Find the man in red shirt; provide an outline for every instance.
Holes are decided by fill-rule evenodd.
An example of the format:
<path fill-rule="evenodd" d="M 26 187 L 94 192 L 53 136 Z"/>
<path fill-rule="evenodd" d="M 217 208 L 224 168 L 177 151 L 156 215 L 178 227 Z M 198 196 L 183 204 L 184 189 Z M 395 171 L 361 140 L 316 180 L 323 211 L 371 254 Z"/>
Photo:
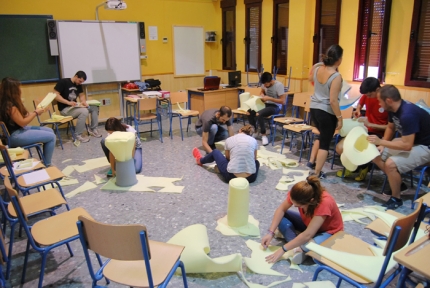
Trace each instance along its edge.
<path fill-rule="evenodd" d="M 387 126 L 388 122 L 388 113 L 381 107 L 377 98 L 377 90 L 381 87 L 379 80 L 373 77 L 367 77 L 362 83 L 360 87 L 360 93 L 363 94 L 359 101 L 359 102 L 354 113 L 354 118 L 358 118 L 358 121 L 364 123 L 368 130 L 368 135 L 375 135 L 382 137 Z M 355 179 L 356 181 L 360 181 L 364 180 L 369 169 L 368 163 L 358 166 L 359 175 Z M 340 156 L 343 152 L 343 139 L 336 145 L 336 151 Z M 361 117 L 361 110 L 365 105 L 366 111 L 365 117 Z M 352 175 L 353 171 L 345 170 L 344 177 Z M 337 177 L 342 177 L 343 171 L 341 170 L 336 173 Z"/>

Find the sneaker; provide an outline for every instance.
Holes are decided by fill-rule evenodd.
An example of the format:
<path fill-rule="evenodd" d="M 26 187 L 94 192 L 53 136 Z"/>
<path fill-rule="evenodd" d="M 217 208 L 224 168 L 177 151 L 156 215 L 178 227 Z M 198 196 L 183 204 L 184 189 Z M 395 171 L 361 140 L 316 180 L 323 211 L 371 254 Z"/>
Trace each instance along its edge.
<path fill-rule="evenodd" d="M 401 184 L 400 192 L 401 194 L 407 191 L 408 191 L 408 189 L 407 185 L 403 182 Z M 391 189 L 387 191 L 384 191 L 383 194 L 385 195 L 392 195 L 392 193 Z"/>
<path fill-rule="evenodd" d="M 90 134 L 88 135 L 90 135 L 97 138 L 101 138 L 102 137 L 102 133 L 101 135 L 96 128 L 94 129 L 91 130 L 91 128 L 88 133 Z"/>
<path fill-rule="evenodd" d="M 90 141 L 91 140 L 87 137 L 82 136 L 84 135 L 78 135 L 75 137 L 77 138 L 75 139 L 81 143 L 86 143 Z"/>
<path fill-rule="evenodd" d="M 306 166 L 311 169 L 315 169 L 316 163 L 307 162 Z"/>
<path fill-rule="evenodd" d="M 366 177 L 369 170 L 369 167 L 368 166 L 366 167 L 365 168 L 360 170 L 359 174 L 356 178 L 355 176 L 355 181 L 363 181 Z"/>
<path fill-rule="evenodd" d="M 112 169 L 109 169 L 108 173 L 107 171 L 107 177 L 112 177 L 113 176 Z"/>
<path fill-rule="evenodd" d="M 320 171 L 319 176 L 320 179 L 326 179 L 327 178 L 326 174 L 322 171 Z"/>
<path fill-rule="evenodd" d="M 291 262 L 298 265 L 303 263 L 307 256 L 306 255 L 304 252 L 297 252 L 292 256 L 291 261 Z"/>
<path fill-rule="evenodd" d="M 197 148 L 193 148 L 192 152 L 194 159 L 195 157 L 196 163 L 196 164 L 201 166 L 202 165 L 200 161 L 201 157 L 202 157 L 200 152 Z"/>
<path fill-rule="evenodd" d="M 394 210 L 403 205 L 403 201 L 402 199 L 398 199 L 394 197 L 390 197 L 390 199 L 384 204 L 382 206 L 387 208 L 387 210 L 389 209 Z"/>
<path fill-rule="evenodd" d="M 351 171 L 347 169 L 346 168 L 344 173 L 343 174 L 343 170 L 341 170 L 337 171 L 336 176 L 339 177 L 348 177 L 352 175 L 352 171 Z"/>
<path fill-rule="evenodd" d="M 267 136 L 262 136 L 262 145 L 265 146 L 269 144 L 269 142 Z"/>

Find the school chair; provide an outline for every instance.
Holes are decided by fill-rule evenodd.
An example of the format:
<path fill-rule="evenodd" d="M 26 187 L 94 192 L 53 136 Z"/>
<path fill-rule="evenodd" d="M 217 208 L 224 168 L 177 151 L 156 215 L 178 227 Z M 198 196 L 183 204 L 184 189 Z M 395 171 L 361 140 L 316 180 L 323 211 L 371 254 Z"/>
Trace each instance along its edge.
<path fill-rule="evenodd" d="M 64 196 L 57 189 L 53 188 L 52 189 L 44 190 L 40 192 L 25 196 L 20 198 L 21 205 L 28 217 L 38 215 L 42 213 L 49 212 L 51 216 L 56 214 L 55 210 L 59 208 L 63 205 L 65 205 L 67 210 L 71 210 L 70 209 Z M 14 238 L 16 224 L 19 222 L 18 216 L 14 206 L 4 200 L 7 197 L 0 197 L 0 206 L 4 217 L 9 221 L 10 225 L 9 250 L 8 249 L 9 261 L 7 262 L 6 279 L 9 279 L 11 267 Z M 10 180 L 6 177 L 4 181 L 5 188 L 12 191 L 13 189 Z M 4 234 L 6 229 L 4 226 L 3 232 Z M 18 197 L 17 192 L 16 195 L 14 196 Z"/>
<path fill-rule="evenodd" d="M 245 94 L 246 92 L 250 93 L 250 95 L 254 96 L 259 96 L 261 93 L 261 88 L 259 87 L 250 87 L 246 86 L 243 90 Z M 236 114 L 241 116 L 243 123 L 244 126 L 245 124 L 245 115 L 246 117 L 248 113 L 249 112 L 244 110 L 238 109 L 241 107 L 239 107 L 235 109 L 232 109 L 232 117 L 234 120 L 234 115 Z M 242 103 L 240 99 L 242 93 L 240 93 L 238 97 L 238 98 L 239 105 L 243 104 Z"/>
<path fill-rule="evenodd" d="M 144 225 L 130 224 L 132 225 L 114 225 L 101 223 L 94 220 L 89 217 L 82 215 L 77 223 L 79 233 L 79 237 L 83 248 L 89 272 L 93 280 L 92 287 L 99 287 L 96 283 L 104 277 L 114 282 L 131 287 L 166 287 L 174 274 L 178 267 L 180 267 L 183 279 L 184 287 L 188 287 L 184 264 L 179 260 L 184 247 L 150 240 L 148 240 L 147 230 Z M 96 271 L 94 271 L 89 252 L 89 250 L 93 251 L 100 262 L 100 256 L 108 258 L 103 264 L 99 263 L 101 267 Z"/>
<path fill-rule="evenodd" d="M 56 184 L 62 195 L 63 193 L 62 188 L 58 181 L 59 181 L 65 176 L 58 168 L 53 166 L 22 174 L 16 174 L 13 165 L 6 147 L 0 144 L 0 150 L 10 178 L 12 179 L 16 189 L 22 192 L 24 196 L 28 194 L 30 190 L 35 189 L 41 190 L 39 188 L 50 183 L 53 189 Z M 26 180 L 30 177 L 34 177 L 35 182 L 27 183 Z M 37 178 L 39 177 L 43 177 L 47 175 L 47 178 Z"/>
<path fill-rule="evenodd" d="M 75 140 L 75 135 L 73 127 L 73 117 L 69 116 L 65 116 L 57 115 L 57 118 L 51 114 L 51 110 L 47 109 L 48 114 L 49 118 L 40 119 L 42 118 L 37 113 L 36 115 L 38 122 L 41 127 L 51 125 L 53 130 L 55 131 L 56 135 L 62 149 L 63 150 L 64 150 L 59 130 L 59 126 L 66 124 L 68 125 L 68 130 L 69 128 L 73 139 L 73 143 Z M 38 100 L 33 100 L 33 104 L 35 109 L 39 105 L 40 101 Z"/>
<path fill-rule="evenodd" d="M 199 111 L 193 110 L 188 110 L 188 96 L 186 92 L 171 92 L 169 99 L 170 103 L 169 108 L 169 113 L 168 111 L 170 124 L 169 132 L 171 139 L 173 139 L 172 124 L 174 116 L 179 118 L 180 129 L 182 141 L 183 141 L 182 119 L 187 119 L 187 134 L 191 123 L 191 118 L 195 117 L 198 119 L 199 115 Z M 185 105 L 182 109 L 181 105 Z"/>
<path fill-rule="evenodd" d="M 7 275 L 4 275 L 3 270 L 3 266 L 5 263 L 7 266 L 10 261 L 10 258 L 7 256 L 11 254 L 7 254 L 6 250 L 5 246 L 6 247 L 4 236 L 1 230 L 0 231 L 0 287 L 6 287 L 6 281 L 7 277 L 4 277 Z"/>
<path fill-rule="evenodd" d="M 47 260 L 47 256 L 50 251 L 55 248 L 65 244 L 67 247 L 72 258 L 73 257 L 73 253 L 70 247 L 69 243 L 75 240 L 79 237 L 76 225 L 78 218 L 81 214 L 91 219 L 91 217 L 86 210 L 80 207 L 46 218 L 37 222 L 30 226 L 28 223 L 28 219 L 29 215 L 25 209 L 20 198 L 18 196 L 16 190 L 8 188 L 7 190 L 11 199 L 11 201 L 17 214 L 19 221 L 23 228 L 28 238 L 23 267 L 21 281 L 22 285 L 24 283 L 30 247 L 40 254 L 42 259 L 39 278 L 38 287 L 42 288 L 45 267 Z"/>
<path fill-rule="evenodd" d="M 421 200 L 417 209 L 410 214 L 397 219 L 393 224 L 387 239 L 387 243 L 383 249 L 384 260 L 381 266 L 376 268 L 380 269 L 378 276 L 375 282 L 357 274 L 326 258 L 313 251 L 306 253 L 313 258 L 318 265 L 313 277 L 312 281 L 316 281 L 320 272 L 324 270 L 338 277 L 337 287 L 340 287 L 342 281 L 345 281 L 354 286 L 364 288 L 373 283 L 373 287 L 385 287 L 401 272 L 398 268 L 383 281 L 391 258 L 393 253 L 404 247 L 408 242 L 410 235 L 413 242 L 419 226 L 423 218 L 426 205 L 423 205 Z M 337 251 L 366 256 L 374 256 L 369 248 L 370 244 L 365 242 L 358 238 L 348 234 L 344 231 L 340 231 L 335 234 L 322 243 L 321 246 Z"/>
<path fill-rule="evenodd" d="M 72 134 L 73 140 L 75 140 L 75 130 L 74 120 L 78 119 L 77 118 L 76 116 L 72 121 L 67 122 L 66 134 L 68 137 L 68 134 L 69 130 L 70 130 Z M 56 100 L 54 99 L 51 104 L 53 113 L 57 114 L 57 115 L 61 115 L 61 113 L 58 107 L 58 104 Z M 88 134 L 89 128 L 87 122 L 85 124 L 85 128 Z M 88 117 L 87 120 L 88 122 Z M 57 113 L 58 110 L 58 114 Z"/>
<path fill-rule="evenodd" d="M 17 148 L 15 147 L 11 147 L 10 142 L 10 135 L 6 126 L 4 122 L 0 120 L 0 137 L 2 140 L 2 142 L 10 148 Z M 32 144 L 21 147 L 29 151 L 31 157 L 32 155 L 30 148 L 35 148 L 37 152 L 39 157 L 42 161 L 44 164 L 45 162 L 44 155 L 42 151 L 42 143 L 34 143 L 36 144 Z"/>
<path fill-rule="evenodd" d="M 134 105 L 133 109 L 135 129 L 140 137 L 140 133 L 149 132 L 152 138 L 152 133 L 153 129 L 152 128 L 153 120 L 155 120 L 158 126 L 159 139 L 163 144 L 162 134 L 161 113 L 160 115 L 158 104 L 158 98 L 143 98 L 137 100 L 137 105 Z M 145 131 L 139 132 L 139 126 L 144 124 L 150 124 L 150 131 Z M 154 112 L 151 111 L 156 111 Z"/>

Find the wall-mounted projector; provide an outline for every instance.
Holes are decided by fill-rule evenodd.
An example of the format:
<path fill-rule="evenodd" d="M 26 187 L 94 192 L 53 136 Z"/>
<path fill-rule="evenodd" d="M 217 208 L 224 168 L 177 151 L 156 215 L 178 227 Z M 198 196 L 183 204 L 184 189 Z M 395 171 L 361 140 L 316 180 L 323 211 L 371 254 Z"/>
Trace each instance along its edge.
<path fill-rule="evenodd" d="M 106 1 L 104 7 L 105 9 L 118 10 L 123 10 L 127 8 L 127 6 L 125 2 L 118 0 L 120 1 Z"/>

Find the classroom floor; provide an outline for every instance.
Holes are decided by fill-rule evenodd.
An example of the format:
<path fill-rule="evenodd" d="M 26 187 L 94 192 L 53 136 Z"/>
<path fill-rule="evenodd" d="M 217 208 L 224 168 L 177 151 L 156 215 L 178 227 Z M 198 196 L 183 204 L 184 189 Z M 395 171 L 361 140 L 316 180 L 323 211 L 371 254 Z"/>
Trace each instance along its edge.
<path fill-rule="evenodd" d="M 163 120 L 163 144 L 158 139 L 158 133 L 154 133 L 153 139 L 146 133 L 140 136 L 148 138 L 143 142 L 143 175 L 183 178 L 174 185 L 186 186 L 181 194 L 142 192 L 101 191 L 101 183 L 94 189 L 79 194 L 67 201 L 71 208 L 83 207 L 97 220 L 108 223 L 121 224 L 137 223 L 147 225 L 150 240 L 167 241 L 178 232 L 190 225 L 200 223 L 207 227 L 210 243 L 210 257 L 217 257 L 239 252 L 245 257 L 250 257 L 251 252 L 244 243 L 249 239 L 259 240 L 255 238 L 225 236 L 215 230 L 217 220 L 227 214 L 228 184 L 223 182 L 218 175 L 196 164 L 191 152 L 194 147 L 201 147 L 201 138 L 193 131 L 187 134 L 184 128 L 184 141 L 181 141 L 177 120 L 175 118 L 174 136 L 172 141 L 168 134 L 168 122 Z M 79 240 L 70 243 L 75 255 L 71 258 L 65 246 L 54 249 L 49 255 L 44 280 L 44 287 L 90 287 L 91 281 Z M 265 234 L 270 224 L 274 211 L 286 196 L 286 191 L 276 191 L 275 187 L 282 175 L 282 170 L 272 170 L 266 166 L 262 166 L 256 182 L 250 185 L 250 196 L 249 211 L 260 223 L 261 236 Z M 352 179 L 342 179 L 335 176 L 336 171 L 340 169 L 338 160 L 332 171 L 327 161 L 323 170 L 329 175 L 322 183 L 339 203 L 344 204 L 346 209 L 369 205 L 382 204 L 383 200 L 365 193 L 367 182 L 356 182 Z M 53 163 L 61 170 L 70 165 L 82 165 L 85 160 L 104 156 L 100 146 L 100 139 L 92 137 L 90 142 L 75 147 L 63 130 L 64 150 L 57 146 L 54 154 Z M 20 238 L 17 233 L 14 248 L 12 275 L 9 284 L 13 287 L 36 287 L 41 263 L 39 255 L 32 250 L 29 262 L 25 285 L 19 286 L 26 242 L 26 236 Z M 189 287 L 247 287 L 237 273 L 214 273 L 210 274 L 187 274 Z M 274 265 L 273 269 L 290 276 L 293 280 L 282 284 L 277 287 L 291 287 L 294 282 L 311 282 L 316 266 L 309 258 L 301 267 L 303 273 L 296 270 L 289 270 L 289 261 L 280 261 Z M 94 181 L 94 174 L 104 177 L 109 168 L 108 166 L 83 173 L 73 172 L 72 177 L 79 179 L 79 184 L 64 187 L 64 192 L 68 193 L 87 181 Z M 345 223 L 345 231 L 371 243 L 372 235 L 363 225 L 352 221 Z M 254 274 L 243 265 L 243 270 L 248 281 L 265 285 L 286 278 Z M 404 206 L 396 211 L 406 214 L 410 213 L 411 196 L 404 196 Z M 375 175 L 371 190 L 380 192 L 383 177 Z M 181 277 L 175 275 L 168 287 L 182 287 Z M 323 272 L 318 279 L 337 281 Z M 292 153 L 286 154 L 288 158 L 299 159 L 294 148 Z M 297 169 L 305 169 L 306 160 L 303 160 Z M 281 144 L 280 132 L 274 145 Z M 98 129 L 106 136 L 103 123 Z M 242 125 L 235 123 L 233 130 L 237 131 Z M 266 148 L 271 151 L 277 151 L 271 144 Z M 123 287 L 112 282 L 108 287 Z M 272 244 L 276 244 L 281 242 L 273 239 Z M 73 159 L 65 163 L 61 163 L 67 159 Z M 99 285 L 104 285 L 105 281 L 100 281 Z M 408 191 L 411 193 L 416 189 L 412 188 Z M 342 287 L 351 286 L 344 283 Z"/>

